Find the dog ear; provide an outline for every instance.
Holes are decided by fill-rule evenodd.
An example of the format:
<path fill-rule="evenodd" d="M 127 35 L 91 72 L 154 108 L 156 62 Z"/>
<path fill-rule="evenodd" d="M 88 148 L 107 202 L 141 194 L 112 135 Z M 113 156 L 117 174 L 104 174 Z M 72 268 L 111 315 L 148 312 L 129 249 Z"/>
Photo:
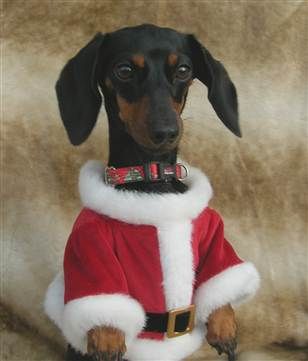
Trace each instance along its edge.
<path fill-rule="evenodd" d="M 223 65 L 213 57 L 207 49 L 192 35 L 188 35 L 189 39 L 189 44 L 192 52 L 192 56 L 194 75 L 197 78 L 208 87 L 208 98 L 218 116 L 221 120 L 233 133 L 239 137 L 241 137 L 241 132 L 239 122 L 237 96 L 236 89 Z"/>
<path fill-rule="evenodd" d="M 74 145 L 78 145 L 85 141 L 91 132 L 96 122 L 102 101 L 98 88 L 97 80 L 96 67 L 99 56 L 99 52 L 105 36 L 99 32 L 94 38 L 71 59 L 68 62 L 63 69 L 56 84 L 56 92 L 61 116 L 70 141 Z"/>

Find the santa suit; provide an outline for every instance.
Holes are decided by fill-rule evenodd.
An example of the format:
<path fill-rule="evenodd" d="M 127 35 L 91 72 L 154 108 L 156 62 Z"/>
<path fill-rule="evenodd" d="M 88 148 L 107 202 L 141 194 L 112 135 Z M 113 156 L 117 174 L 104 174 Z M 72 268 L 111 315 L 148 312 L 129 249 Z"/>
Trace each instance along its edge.
<path fill-rule="evenodd" d="M 76 349 L 85 354 L 87 342 L 87 331 L 96 326 L 111 326 L 124 331 L 127 350 L 125 357 L 131 361 L 142 360 L 180 360 L 188 356 L 200 347 L 204 339 L 205 332 L 205 322 L 212 311 L 228 303 L 237 304 L 254 294 L 259 284 L 259 277 L 254 265 L 241 260 L 224 237 L 223 222 L 216 212 L 207 206 L 212 194 L 212 189 L 206 176 L 199 170 L 191 167 L 189 177 L 186 182 L 188 189 L 184 194 L 151 194 L 117 190 L 103 181 L 104 167 L 98 162 L 90 161 L 82 168 L 79 183 L 81 197 L 84 207 L 76 221 L 66 247 L 64 259 L 64 271 L 57 276 L 48 289 L 45 302 L 45 309 L 50 318 L 59 326 L 68 342 Z M 155 313 L 164 313 L 180 307 L 186 307 L 192 304 L 196 306 L 195 328 L 191 333 L 174 338 L 169 338 L 163 333 L 142 331 L 146 321 L 146 312 Z"/>

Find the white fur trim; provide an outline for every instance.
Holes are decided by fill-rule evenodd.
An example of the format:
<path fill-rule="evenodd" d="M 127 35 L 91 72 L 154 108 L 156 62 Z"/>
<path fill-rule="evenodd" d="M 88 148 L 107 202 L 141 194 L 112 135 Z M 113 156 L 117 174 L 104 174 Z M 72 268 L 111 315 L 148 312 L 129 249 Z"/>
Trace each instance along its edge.
<path fill-rule="evenodd" d="M 188 190 L 182 194 L 152 194 L 140 192 L 117 190 L 112 186 L 105 184 L 103 179 L 104 173 L 104 166 L 98 161 L 88 161 L 81 169 L 80 173 L 79 186 L 80 194 L 83 205 L 101 214 L 133 224 L 142 224 L 157 225 L 167 220 L 171 222 L 192 219 L 198 216 L 203 209 L 207 206 L 212 194 L 212 189 L 208 179 L 201 171 L 193 167 L 189 167 L 190 175 L 184 182 L 188 186 Z"/>
<path fill-rule="evenodd" d="M 163 275 L 163 283 L 167 309 L 168 310 L 180 307 L 188 306 L 191 302 L 193 289 L 194 277 L 193 257 L 191 239 L 192 227 L 192 223 L 187 221 L 182 223 L 168 223 L 162 224 L 157 227 L 157 232 L 159 243 L 160 257 Z"/>
<path fill-rule="evenodd" d="M 83 353 L 87 352 L 87 332 L 94 327 L 102 325 L 118 328 L 124 332 L 127 346 L 131 343 L 134 338 L 141 332 L 145 324 L 146 317 L 143 308 L 137 301 L 126 295 L 122 294 L 102 295 L 88 296 L 71 301 L 64 305 L 64 288 L 63 275 L 59 274 L 48 289 L 45 302 L 45 310 L 47 314 L 57 325 L 62 331 L 67 341 L 77 350 Z"/>
<path fill-rule="evenodd" d="M 59 272 L 58 274 L 51 283 L 48 288 L 46 294 L 44 304 L 44 308 L 45 312 L 52 321 L 62 330 L 63 317 L 64 303 L 64 277 L 63 272 Z"/>
<path fill-rule="evenodd" d="M 179 361 L 187 357 L 200 348 L 204 340 L 205 330 L 203 326 L 199 325 L 191 333 L 174 338 L 166 338 L 162 341 L 143 339 L 136 339 L 129 347 L 124 357 L 128 358 L 131 361 Z"/>
<path fill-rule="evenodd" d="M 230 303 L 234 305 L 237 305 L 251 298 L 255 293 L 259 287 L 260 279 L 258 272 L 253 264 L 249 262 L 245 262 L 229 268 L 213 277 L 198 288 L 195 294 L 196 315 L 198 320 L 205 322 L 210 314 L 216 309 Z"/>

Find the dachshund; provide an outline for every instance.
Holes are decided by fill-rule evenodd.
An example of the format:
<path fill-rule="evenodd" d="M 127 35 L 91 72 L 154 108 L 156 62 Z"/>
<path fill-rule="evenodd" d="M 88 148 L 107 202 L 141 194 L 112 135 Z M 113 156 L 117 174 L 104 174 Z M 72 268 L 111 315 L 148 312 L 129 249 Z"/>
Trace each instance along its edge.
<path fill-rule="evenodd" d="M 176 163 L 179 144 L 183 133 L 183 122 L 181 115 L 184 108 L 189 88 L 195 78 L 201 81 L 208 89 L 208 99 L 217 115 L 227 128 L 241 138 L 238 116 L 238 110 L 236 89 L 223 65 L 213 57 L 194 35 L 181 33 L 172 29 L 145 24 L 139 26 L 124 28 L 108 34 L 99 33 L 66 64 L 56 85 L 56 90 L 61 117 L 70 141 L 74 145 L 79 145 L 87 139 L 95 125 L 102 103 L 102 97 L 108 117 L 109 131 L 109 154 L 108 165 L 109 169 L 115 169 L 155 163 L 172 165 Z M 82 355 L 69 344 L 67 354 L 67 360 L 101 360 L 106 361 L 121 360 L 126 350 L 124 333 L 119 329 L 101 324 L 88 331 L 88 354 Z M 234 312 L 230 303 L 214 310 L 207 319 L 206 326 L 207 330 L 206 337 L 209 344 L 216 348 L 219 354 L 226 353 L 230 361 L 235 360 L 236 336 L 237 329 Z M 188 187 L 178 178 L 161 172 L 160 178 L 153 181 L 147 177 L 141 181 L 125 182 L 114 185 L 117 190 L 152 193 L 185 193 Z"/>

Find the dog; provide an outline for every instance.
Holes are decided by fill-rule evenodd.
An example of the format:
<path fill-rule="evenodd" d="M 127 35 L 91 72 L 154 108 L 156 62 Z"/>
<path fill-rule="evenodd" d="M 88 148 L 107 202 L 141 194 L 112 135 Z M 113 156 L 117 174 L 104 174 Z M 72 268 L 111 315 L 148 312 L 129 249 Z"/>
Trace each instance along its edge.
<path fill-rule="evenodd" d="M 258 287 L 258 274 L 253 265 L 240 260 L 223 236 L 222 222 L 217 214 L 206 206 L 212 191 L 205 176 L 193 170 L 191 176 L 201 188 L 193 191 L 184 179 L 188 174 L 188 166 L 177 163 L 177 153 L 183 130 L 182 113 L 190 86 L 196 77 L 208 88 L 208 98 L 216 113 L 227 128 L 240 137 L 236 89 L 223 65 L 191 34 L 184 34 L 172 29 L 147 24 L 122 29 L 106 34 L 99 33 L 66 64 L 56 85 L 56 90 L 61 117 L 71 143 L 78 146 L 87 139 L 95 125 L 103 98 L 109 124 L 109 165 L 103 169 L 98 163 L 87 165 L 81 171 L 80 187 L 85 209 L 76 222 L 65 251 L 64 271 L 49 287 L 45 303 L 46 312 L 62 330 L 68 341 L 67 360 L 120 360 L 124 357 L 130 360 L 179 360 L 189 355 L 201 345 L 203 332 L 209 344 L 216 348 L 219 354 L 227 353 L 229 361 L 235 360 L 236 338 L 236 322 L 232 304 L 254 293 Z M 215 240 L 210 249 L 200 243 L 195 250 L 184 236 L 203 232 L 198 223 L 202 223 Z M 200 263 L 215 260 L 220 253 L 217 263 L 217 271 L 205 275 L 207 267 Z M 184 213 L 189 212 L 187 223 L 180 222 L 177 230 L 174 223 Z M 111 243 L 118 249 L 112 252 L 110 244 L 102 245 L 112 235 Z M 194 329 L 198 316 L 201 332 Z M 156 244 L 150 252 L 147 248 L 152 241 Z M 193 264 L 193 256 L 199 259 L 199 266 Z M 105 224 L 95 231 L 97 221 Z M 141 285 L 149 284 L 145 291 L 141 291 Z M 103 247 L 99 259 L 97 248 Z M 162 264 L 161 268 L 155 263 L 158 258 Z M 147 259 L 141 269 L 137 265 Z M 97 231 L 103 237 L 97 241 Z M 169 223 L 162 218 L 172 217 Z"/>

